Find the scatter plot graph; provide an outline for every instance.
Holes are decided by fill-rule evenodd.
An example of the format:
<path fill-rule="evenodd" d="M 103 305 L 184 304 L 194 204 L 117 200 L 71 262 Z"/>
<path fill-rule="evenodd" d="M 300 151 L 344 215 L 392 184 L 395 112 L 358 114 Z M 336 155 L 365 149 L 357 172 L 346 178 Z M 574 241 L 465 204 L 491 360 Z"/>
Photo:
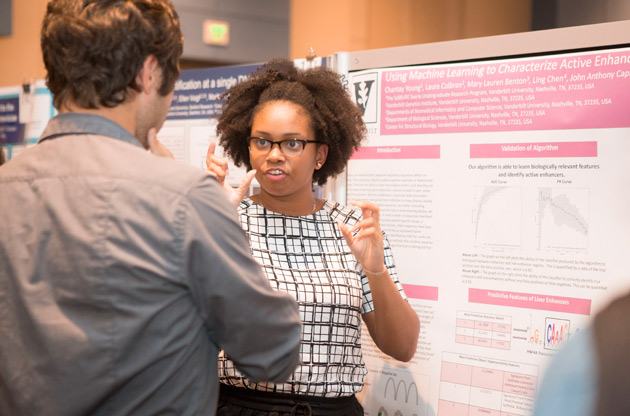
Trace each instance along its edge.
<path fill-rule="evenodd" d="M 585 188 L 539 188 L 538 201 L 539 210 L 538 215 L 538 224 L 539 230 L 538 237 L 539 249 L 548 250 L 573 250 L 584 251 L 588 249 L 590 190 Z"/>
<path fill-rule="evenodd" d="M 474 243 L 476 247 L 515 248 L 520 248 L 522 243 L 522 191 L 520 187 L 508 187 L 491 186 L 487 187 L 475 187 L 474 190 L 472 219 Z"/>

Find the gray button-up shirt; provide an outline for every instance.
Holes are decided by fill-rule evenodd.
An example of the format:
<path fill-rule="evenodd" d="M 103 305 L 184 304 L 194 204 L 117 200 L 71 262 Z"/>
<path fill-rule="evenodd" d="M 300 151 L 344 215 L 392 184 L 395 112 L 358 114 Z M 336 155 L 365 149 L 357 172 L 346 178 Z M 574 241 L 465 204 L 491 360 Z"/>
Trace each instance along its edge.
<path fill-rule="evenodd" d="M 51 120 L 38 144 L 0 167 L 0 415 L 213 415 L 218 392 L 217 353 L 223 348 L 250 378 L 283 380 L 297 366 L 300 323 L 295 302 L 284 294 L 273 291 L 249 253 L 248 242 L 237 221 L 236 213 L 216 181 L 202 170 L 149 154 L 129 132 L 104 117 L 66 112 Z"/>

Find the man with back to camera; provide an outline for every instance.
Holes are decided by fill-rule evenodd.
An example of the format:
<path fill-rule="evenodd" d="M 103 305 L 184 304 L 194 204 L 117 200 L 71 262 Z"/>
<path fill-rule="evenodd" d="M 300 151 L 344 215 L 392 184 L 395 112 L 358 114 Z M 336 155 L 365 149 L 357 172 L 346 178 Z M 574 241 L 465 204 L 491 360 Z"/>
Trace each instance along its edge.
<path fill-rule="evenodd" d="M 172 98 L 183 43 L 179 22 L 170 0 L 52 0 L 48 5 L 41 36 L 48 85 L 60 114 L 50 121 L 37 145 L 0 167 L 0 367 L 0 415 L 214 415 L 218 391 L 217 350 L 224 349 L 250 378 L 282 381 L 297 365 L 301 325 L 294 300 L 272 289 L 251 255 L 234 209 L 215 180 L 204 171 L 151 154 L 146 149 L 160 149 L 154 137 L 164 121 Z"/>

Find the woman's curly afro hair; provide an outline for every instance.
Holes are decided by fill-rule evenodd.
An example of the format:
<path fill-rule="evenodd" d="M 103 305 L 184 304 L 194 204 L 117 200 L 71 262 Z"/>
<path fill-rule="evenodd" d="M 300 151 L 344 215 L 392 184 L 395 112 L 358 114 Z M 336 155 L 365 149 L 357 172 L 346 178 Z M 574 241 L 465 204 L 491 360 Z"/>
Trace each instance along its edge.
<path fill-rule="evenodd" d="M 247 80 L 234 86 L 222 94 L 223 108 L 216 130 L 220 138 L 219 143 L 237 166 L 246 165 L 249 171 L 252 167 L 250 160 L 247 139 L 250 135 L 253 118 L 268 101 L 288 101 L 303 107 L 310 116 L 316 140 L 328 145 L 328 153 L 325 164 L 313 173 L 313 182 L 323 185 L 330 176 L 335 176 L 343 171 L 350 157 L 364 139 L 366 131 L 361 112 L 342 85 L 340 75 L 331 70 L 321 67 L 302 70 L 295 67 L 292 61 L 284 59 L 275 59 L 263 65 L 254 71 Z"/>

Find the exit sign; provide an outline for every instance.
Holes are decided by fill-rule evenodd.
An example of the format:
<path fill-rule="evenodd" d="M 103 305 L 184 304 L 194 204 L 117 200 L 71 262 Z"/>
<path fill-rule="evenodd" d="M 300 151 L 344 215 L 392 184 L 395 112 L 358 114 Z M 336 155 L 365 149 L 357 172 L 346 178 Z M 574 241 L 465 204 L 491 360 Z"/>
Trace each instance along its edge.
<path fill-rule="evenodd" d="M 213 20 L 205 19 L 203 25 L 203 42 L 208 45 L 212 45 L 227 46 L 229 43 L 229 23 L 224 21 Z"/>

